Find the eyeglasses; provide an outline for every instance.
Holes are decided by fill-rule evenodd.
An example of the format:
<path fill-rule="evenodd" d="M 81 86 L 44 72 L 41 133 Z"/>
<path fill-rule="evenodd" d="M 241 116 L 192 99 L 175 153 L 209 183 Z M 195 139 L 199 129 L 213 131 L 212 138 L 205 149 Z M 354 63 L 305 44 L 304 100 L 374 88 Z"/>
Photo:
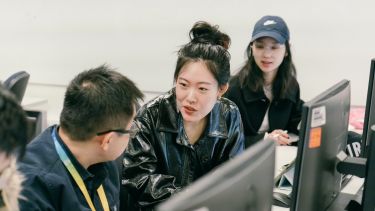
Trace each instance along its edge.
<path fill-rule="evenodd" d="M 130 130 L 122 129 L 123 128 L 117 129 L 112 129 L 101 132 L 96 133 L 97 136 L 100 136 L 106 134 L 110 132 L 114 132 L 122 134 L 129 134 L 129 138 L 131 139 L 135 138 L 135 137 L 139 131 L 139 127 L 140 128 L 137 122 L 136 121 L 132 121 L 131 127 Z"/>
<path fill-rule="evenodd" d="M 122 134 L 129 134 L 129 136 L 131 139 L 135 137 L 138 132 L 138 130 L 133 129 L 129 130 L 121 129 L 112 129 L 110 130 L 105 131 L 101 132 L 95 134 L 98 136 L 100 136 L 106 134 L 110 132 L 114 132 Z"/>

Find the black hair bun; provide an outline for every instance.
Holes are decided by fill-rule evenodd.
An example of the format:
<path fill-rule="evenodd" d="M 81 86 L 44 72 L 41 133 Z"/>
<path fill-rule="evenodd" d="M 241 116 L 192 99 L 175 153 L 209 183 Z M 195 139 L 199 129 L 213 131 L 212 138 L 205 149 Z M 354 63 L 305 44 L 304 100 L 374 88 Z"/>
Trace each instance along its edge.
<path fill-rule="evenodd" d="M 227 34 L 223 33 L 218 30 L 219 27 L 216 25 L 213 26 L 208 23 L 204 21 L 198 21 L 200 22 L 196 22 L 192 28 L 189 33 L 190 37 L 191 43 L 202 43 L 206 44 L 219 45 L 225 48 L 226 49 L 228 49 L 230 44 L 230 38 Z"/>

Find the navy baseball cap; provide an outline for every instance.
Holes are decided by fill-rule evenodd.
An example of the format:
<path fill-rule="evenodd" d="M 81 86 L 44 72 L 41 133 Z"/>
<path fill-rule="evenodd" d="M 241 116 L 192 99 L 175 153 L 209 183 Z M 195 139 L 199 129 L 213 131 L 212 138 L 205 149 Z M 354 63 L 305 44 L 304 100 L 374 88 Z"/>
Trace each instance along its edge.
<path fill-rule="evenodd" d="M 281 44 L 285 44 L 285 42 L 289 40 L 289 30 L 285 22 L 281 17 L 277 16 L 264 16 L 255 24 L 252 35 L 251 42 L 252 42 L 259 38 L 264 37 L 269 37 L 274 38 L 277 42 Z"/>

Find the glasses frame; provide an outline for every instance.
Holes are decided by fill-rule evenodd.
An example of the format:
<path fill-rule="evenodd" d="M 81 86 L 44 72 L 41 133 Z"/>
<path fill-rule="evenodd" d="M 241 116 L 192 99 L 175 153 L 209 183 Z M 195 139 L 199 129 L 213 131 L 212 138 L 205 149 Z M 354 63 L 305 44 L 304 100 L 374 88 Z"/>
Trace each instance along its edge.
<path fill-rule="evenodd" d="M 131 138 L 134 138 L 136 135 L 138 131 L 139 130 L 132 129 L 128 130 L 124 129 L 112 129 L 108 130 L 101 132 L 96 133 L 97 137 L 98 136 L 104 135 L 111 132 L 114 132 L 122 134 L 129 134 L 130 139 Z"/>

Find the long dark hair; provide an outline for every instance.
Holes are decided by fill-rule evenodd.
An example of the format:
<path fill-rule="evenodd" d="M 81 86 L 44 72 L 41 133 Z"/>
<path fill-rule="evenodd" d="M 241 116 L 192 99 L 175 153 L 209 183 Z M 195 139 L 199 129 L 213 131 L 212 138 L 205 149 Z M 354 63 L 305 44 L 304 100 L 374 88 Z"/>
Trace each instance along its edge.
<path fill-rule="evenodd" d="M 286 53 L 287 53 L 278 69 L 277 74 L 273 83 L 273 95 L 275 99 L 285 98 L 289 94 L 292 92 L 295 86 L 296 70 L 295 65 L 293 64 L 291 51 L 289 42 L 285 42 L 286 49 Z M 263 75 L 261 70 L 256 63 L 253 56 L 252 47 L 252 41 L 247 47 L 246 53 L 247 59 L 244 64 L 236 75 L 239 79 L 241 88 L 247 88 L 254 92 L 258 92 L 263 89 L 264 81 Z"/>
<path fill-rule="evenodd" d="M 230 75 L 230 55 L 227 50 L 230 44 L 230 37 L 226 34 L 219 31 L 216 25 L 213 26 L 206 22 L 200 21 L 201 22 L 196 22 L 190 31 L 190 42 L 183 46 L 178 52 L 178 58 L 174 74 L 174 81 L 176 81 L 180 72 L 181 68 L 187 63 L 191 61 L 197 61 L 201 60 L 204 61 L 207 67 L 211 72 L 214 76 L 218 82 L 219 86 L 224 85 L 228 82 Z"/>

